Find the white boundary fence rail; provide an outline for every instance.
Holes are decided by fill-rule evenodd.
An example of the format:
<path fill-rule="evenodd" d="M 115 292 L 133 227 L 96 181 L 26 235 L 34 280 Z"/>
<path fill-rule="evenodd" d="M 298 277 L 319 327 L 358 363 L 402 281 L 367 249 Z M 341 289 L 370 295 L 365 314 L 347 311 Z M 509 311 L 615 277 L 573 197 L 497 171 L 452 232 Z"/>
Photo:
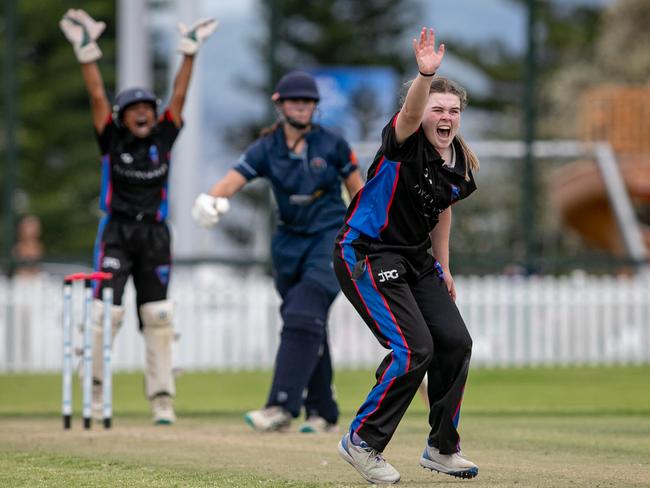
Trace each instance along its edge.
<path fill-rule="evenodd" d="M 473 367 L 590 365 L 650 363 L 650 276 L 620 277 L 599 277 L 576 274 L 569 277 L 457 277 L 458 305 L 474 340 Z M 180 336 L 174 347 L 174 363 L 181 370 L 233 370 L 270 368 L 274 360 L 281 326 L 277 297 L 270 278 L 258 272 L 242 272 L 228 267 L 199 266 L 175 270 L 169 294 L 176 304 L 175 328 Z M 42 274 L 31 278 L 0 279 L 0 372 L 56 371 L 60 369 L 62 356 L 61 335 L 61 278 Z M 346 300 L 340 296 L 335 303 L 330 318 L 330 343 L 336 367 L 355 368 L 375 368 L 385 353 Z M 138 331 L 133 287 L 129 285 L 125 294 L 126 320 L 115 342 L 113 363 L 116 370 L 140 370 L 144 365 L 143 342 Z M 74 303 L 80 318 L 80 295 Z"/>

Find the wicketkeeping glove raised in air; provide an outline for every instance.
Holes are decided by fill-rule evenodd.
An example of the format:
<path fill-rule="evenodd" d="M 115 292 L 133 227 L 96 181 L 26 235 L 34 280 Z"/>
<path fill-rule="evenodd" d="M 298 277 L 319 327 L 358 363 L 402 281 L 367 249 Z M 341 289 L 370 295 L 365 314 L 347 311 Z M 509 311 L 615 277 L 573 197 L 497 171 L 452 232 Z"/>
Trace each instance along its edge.
<path fill-rule="evenodd" d="M 96 61 L 102 57 L 102 53 L 96 42 L 105 29 L 106 26 L 104 22 L 97 22 L 87 13 L 83 10 L 79 9 L 69 9 L 59 23 L 61 29 L 68 40 L 72 43 L 76 57 L 80 63 L 91 63 Z"/>
<path fill-rule="evenodd" d="M 216 198 L 202 192 L 195 200 L 192 210 L 192 218 L 200 225 L 207 228 L 216 224 L 219 220 L 219 216 L 224 214 L 229 211 L 230 205 L 227 198 L 217 197 Z"/>
<path fill-rule="evenodd" d="M 207 19 L 203 19 L 197 22 L 189 28 L 182 23 L 178 23 L 178 28 L 182 36 L 178 47 L 178 51 L 190 56 L 195 55 L 202 43 L 211 35 L 215 32 L 218 26 L 218 22 L 214 19 L 211 18 Z"/>

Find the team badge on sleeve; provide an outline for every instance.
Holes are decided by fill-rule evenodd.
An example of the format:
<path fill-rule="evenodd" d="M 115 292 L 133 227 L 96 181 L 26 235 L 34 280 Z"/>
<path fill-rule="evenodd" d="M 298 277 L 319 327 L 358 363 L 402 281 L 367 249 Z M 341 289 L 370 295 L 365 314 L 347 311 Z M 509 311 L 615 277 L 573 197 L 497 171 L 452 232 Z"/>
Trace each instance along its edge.
<path fill-rule="evenodd" d="M 163 265 L 156 267 L 155 271 L 157 276 L 161 283 L 165 285 L 168 284 L 170 272 L 170 266 L 168 265 Z"/>

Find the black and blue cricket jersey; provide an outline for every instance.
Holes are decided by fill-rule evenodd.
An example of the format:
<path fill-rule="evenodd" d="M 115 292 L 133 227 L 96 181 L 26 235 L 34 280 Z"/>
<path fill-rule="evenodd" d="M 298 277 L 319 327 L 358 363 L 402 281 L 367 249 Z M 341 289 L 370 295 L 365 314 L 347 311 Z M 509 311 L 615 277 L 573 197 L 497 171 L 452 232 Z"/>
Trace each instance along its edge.
<path fill-rule="evenodd" d="M 109 214 L 137 220 L 165 221 L 168 211 L 168 181 L 171 150 L 180 130 L 175 124 L 168 109 L 161 117 L 149 136 L 145 138 L 137 138 L 127 128 L 119 126 L 110 117 L 102 132 L 96 135 L 102 155 L 102 176 L 100 200 L 100 209 Z"/>
<path fill-rule="evenodd" d="M 470 195 L 477 188 L 459 143 L 454 139 L 452 167 L 446 166 L 440 155 L 428 140 L 421 127 L 400 145 L 395 141 L 396 114 L 383 130 L 381 146 L 369 170 L 367 182 L 350 204 L 344 225 L 338 234 L 333 257 L 334 269 L 343 292 L 383 347 L 390 350 L 376 371 L 376 382 L 351 423 L 350 429 L 379 453 L 387 446 L 425 375 L 429 378 L 430 422 L 431 428 L 427 442 L 445 455 L 458 452 L 460 438 L 457 430 L 463 393 L 471 354 L 471 338 L 445 283 L 440 265 L 428 251 L 431 247 L 430 233 L 438 223 L 440 214 L 452 204 Z"/>
<path fill-rule="evenodd" d="M 391 245 L 404 246 L 421 246 L 429 241 L 429 234 L 438 222 L 439 214 L 451 205 L 471 194 L 476 188 L 475 181 L 457 141 L 453 141 L 456 158 L 454 168 L 443 166 L 444 161 L 425 135 L 422 126 L 402 144 L 397 144 L 395 132 L 396 114 L 382 131 L 382 143 L 368 172 L 366 185 L 357 194 L 349 206 L 345 221 L 348 226 L 372 240 Z"/>

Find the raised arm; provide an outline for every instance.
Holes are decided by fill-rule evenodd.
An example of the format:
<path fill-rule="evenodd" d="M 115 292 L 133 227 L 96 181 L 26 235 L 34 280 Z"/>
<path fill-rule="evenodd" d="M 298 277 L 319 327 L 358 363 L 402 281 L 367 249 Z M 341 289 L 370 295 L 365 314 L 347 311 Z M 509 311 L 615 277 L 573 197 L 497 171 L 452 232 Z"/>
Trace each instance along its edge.
<path fill-rule="evenodd" d="M 401 144 L 418 129 L 421 123 L 428 98 L 431 82 L 444 57 L 445 45 L 441 43 L 436 51 L 435 44 L 435 37 L 432 29 L 423 28 L 418 39 L 413 39 L 413 48 L 419 72 L 408 90 L 404 103 L 398 115 L 395 128 L 397 142 Z"/>
<path fill-rule="evenodd" d="M 178 27 L 182 37 L 178 49 L 184 56 L 175 78 L 170 102 L 168 108 L 177 127 L 180 127 L 182 120 L 182 112 L 184 105 L 191 78 L 195 55 L 201 45 L 217 28 L 218 24 L 216 20 L 212 19 L 205 19 L 196 23 L 189 28 L 179 22 Z"/>
<path fill-rule="evenodd" d="M 104 22 L 97 22 L 83 10 L 77 9 L 69 9 L 59 23 L 61 30 L 72 45 L 76 56 L 81 66 L 85 86 L 89 96 L 95 129 L 99 132 L 103 130 L 111 110 L 110 104 L 105 92 L 103 81 L 96 61 L 101 58 L 102 53 L 96 42 L 106 27 Z"/>
<path fill-rule="evenodd" d="M 110 103 L 106 95 L 102 77 L 96 62 L 91 63 L 81 64 L 81 67 L 85 85 L 89 96 L 91 107 L 93 122 L 95 128 L 98 133 L 101 133 L 105 126 L 111 111 Z"/>

